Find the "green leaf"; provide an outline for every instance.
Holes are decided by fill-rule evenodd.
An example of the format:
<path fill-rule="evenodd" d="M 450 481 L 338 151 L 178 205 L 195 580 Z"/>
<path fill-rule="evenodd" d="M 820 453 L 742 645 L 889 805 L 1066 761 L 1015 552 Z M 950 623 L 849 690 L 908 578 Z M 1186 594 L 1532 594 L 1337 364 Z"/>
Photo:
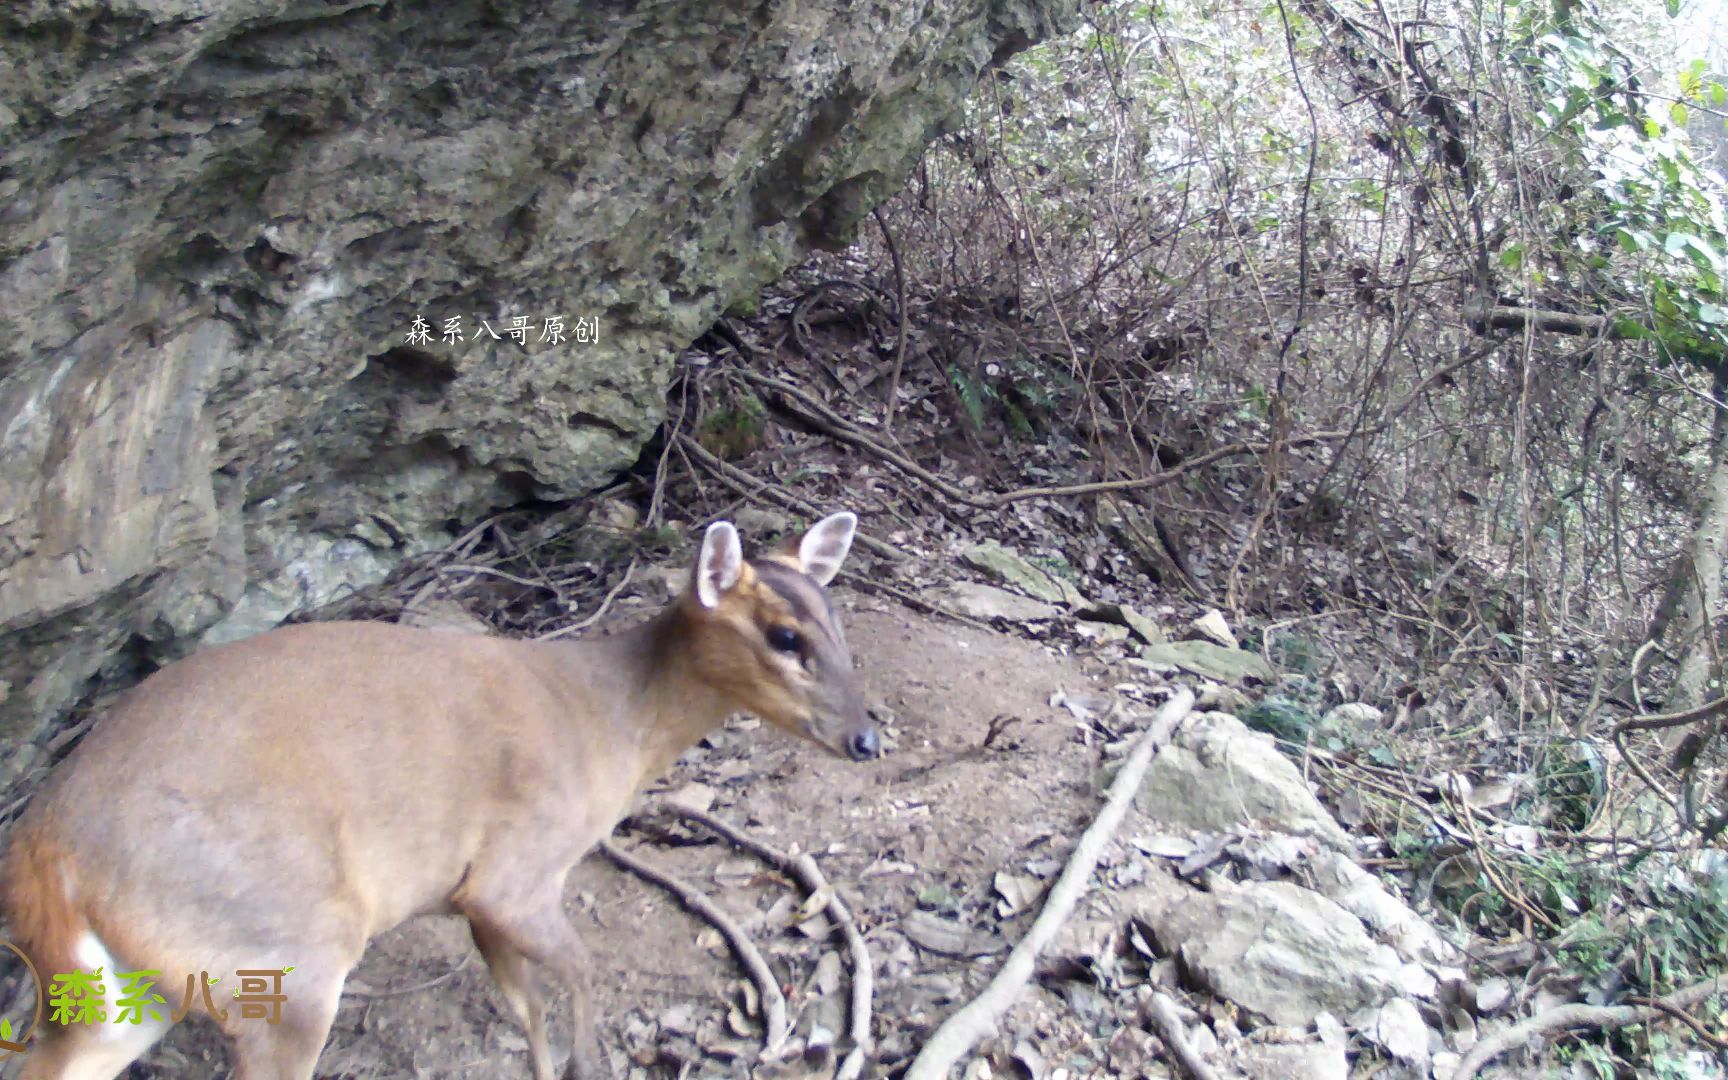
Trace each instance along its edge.
<path fill-rule="evenodd" d="M 1713 107 L 1721 107 L 1728 103 L 1728 90 L 1722 83 L 1713 81 L 1709 84 L 1707 94 L 1708 100 Z"/>
<path fill-rule="evenodd" d="M 1671 256 L 1678 258 L 1687 256 L 1694 246 L 1701 246 L 1701 242 L 1695 235 L 1679 232 L 1672 232 L 1666 238 L 1664 244 L 1664 251 Z"/>
<path fill-rule="evenodd" d="M 1504 267 L 1515 270 L 1523 265 L 1523 250 L 1521 244 L 1510 244 L 1500 253 L 1499 260 Z"/>
<path fill-rule="evenodd" d="M 1705 70 L 1705 66 L 1702 58 L 1697 58 L 1678 74 L 1678 81 L 1683 95 L 1690 97 L 1697 96 L 1703 85 Z"/>
<path fill-rule="evenodd" d="M 1678 128 L 1684 128 L 1687 124 L 1689 117 L 1689 112 L 1684 104 L 1675 102 L 1670 105 L 1669 114 L 1671 123 Z"/>
<path fill-rule="evenodd" d="M 12 1041 L 14 1033 L 13 1025 L 9 1019 L 0 1019 L 0 1041 Z"/>

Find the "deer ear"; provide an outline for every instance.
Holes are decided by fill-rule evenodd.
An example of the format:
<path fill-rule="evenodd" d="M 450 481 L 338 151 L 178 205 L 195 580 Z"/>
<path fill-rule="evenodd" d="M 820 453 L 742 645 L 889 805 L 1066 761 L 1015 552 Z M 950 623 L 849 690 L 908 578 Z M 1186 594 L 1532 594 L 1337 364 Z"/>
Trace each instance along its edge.
<path fill-rule="evenodd" d="M 730 522 L 718 521 L 708 526 L 694 569 L 694 586 L 698 600 L 703 607 L 712 609 L 718 605 L 722 595 L 733 587 L 739 579 L 743 560 L 741 546 L 736 529 Z"/>
<path fill-rule="evenodd" d="M 798 543 L 797 554 L 803 571 L 823 586 L 828 585 L 838 573 L 849 551 L 856 533 L 857 516 L 850 512 L 840 512 L 823 519 L 811 528 Z"/>

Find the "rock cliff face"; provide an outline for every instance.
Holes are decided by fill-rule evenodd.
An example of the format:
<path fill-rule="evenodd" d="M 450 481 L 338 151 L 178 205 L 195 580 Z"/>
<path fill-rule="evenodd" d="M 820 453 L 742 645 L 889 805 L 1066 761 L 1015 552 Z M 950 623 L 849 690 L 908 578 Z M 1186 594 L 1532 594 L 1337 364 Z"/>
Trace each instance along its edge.
<path fill-rule="evenodd" d="M 575 497 L 630 461 L 658 423 L 669 361 L 731 302 L 751 295 L 812 247 L 842 244 L 868 209 L 894 190 L 985 68 L 1063 26 L 1076 0 L 728 0 L 386 3 L 321 0 L 12 0 L 0 10 L 0 579 L 0 752 L 41 734 L 117 650 L 138 645 L 169 651 L 249 632 L 444 537 L 451 523 L 530 496 Z M 9 752 L 0 786 L 34 755 Z"/>

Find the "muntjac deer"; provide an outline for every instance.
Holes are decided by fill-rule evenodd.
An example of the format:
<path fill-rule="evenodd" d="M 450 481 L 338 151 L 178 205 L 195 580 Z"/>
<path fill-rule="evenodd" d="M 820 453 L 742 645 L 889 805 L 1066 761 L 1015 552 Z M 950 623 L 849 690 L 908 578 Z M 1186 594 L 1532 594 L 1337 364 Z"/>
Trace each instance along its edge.
<path fill-rule="evenodd" d="M 731 523 L 709 526 L 687 589 L 653 621 L 592 642 L 524 641 L 368 622 L 297 624 L 197 654 L 162 669 L 133 689 L 52 775 L 18 823 L 0 871 L 0 899 L 15 941 L 42 976 L 102 969 L 109 1023 L 43 1024 L 22 1078 L 113 1078 L 169 1028 L 182 991 L 205 972 L 228 990 L 238 970 L 284 970 L 277 1023 L 226 1011 L 239 1079 L 312 1078 L 347 976 L 372 937 L 419 913 L 463 914 L 504 999 L 527 1032 L 534 1080 L 554 1077 L 543 1006 L 528 962 L 547 967 L 573 995 L 574 1048 L 564 1076 L 580 1080 L 603 1076 L 588 983 L 589 957 L 561 907 L 567 872 L 613 828 L 645 785 L 736 709 L 858 761 L 878 756 L 878 736 L 854 684 L 851 657 L 825 592 L 854 540 L 856 516 L 840 512 L 821 521 L 796 542 L 748 562 Z M 156 1018 L 115 1024 L 122 972 L 150 975 Z"/>

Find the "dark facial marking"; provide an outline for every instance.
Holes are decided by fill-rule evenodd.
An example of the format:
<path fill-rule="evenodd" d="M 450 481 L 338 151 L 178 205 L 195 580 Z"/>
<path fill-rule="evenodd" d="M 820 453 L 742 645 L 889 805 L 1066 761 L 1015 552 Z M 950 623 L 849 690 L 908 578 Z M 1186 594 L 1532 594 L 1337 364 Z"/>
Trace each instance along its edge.
<path fill-rule="evenodd" d="M 796 621 L 805 626 L 828 627 L 833 623 L 833 610 L 828 598 L 808 576 L 782 563 L 771 561 L 764 561 L 752 565 L 759 579 L 786 603 Z"/>

